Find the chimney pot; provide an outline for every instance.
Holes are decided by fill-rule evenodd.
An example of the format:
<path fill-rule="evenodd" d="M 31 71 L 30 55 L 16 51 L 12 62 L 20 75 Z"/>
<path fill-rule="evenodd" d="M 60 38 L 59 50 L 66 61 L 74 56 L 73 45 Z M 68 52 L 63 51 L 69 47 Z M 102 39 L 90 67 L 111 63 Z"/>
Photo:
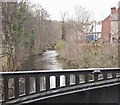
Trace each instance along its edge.
<path fill-rule="evenodd" d="M 111 14 L 115 14 L 116 12 L 116 7 L 112 7 L 111 10 Z"/>

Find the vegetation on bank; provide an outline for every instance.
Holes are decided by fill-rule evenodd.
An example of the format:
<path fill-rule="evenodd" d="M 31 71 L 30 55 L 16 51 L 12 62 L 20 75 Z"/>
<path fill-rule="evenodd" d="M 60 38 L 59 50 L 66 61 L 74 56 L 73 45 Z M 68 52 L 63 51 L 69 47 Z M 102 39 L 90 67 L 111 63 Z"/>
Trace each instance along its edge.
<path fill-rule="evenodd" d="M 65 69 L 75 68 L 79 69 L 77 68 L 109 68 L 118 67 L 118 47 L 111 44 L 105 44 L 97 45 L 99 44 L 94 45 L 90 43 L 87 45 L 83 45 L 80 43 L 76 45 L 74 45 L 74 47 L 69 46 L 69 45 L 65 47 L 63 48 L 65 49 L 59 49 L 58 51 L 60 54 L 59 59 L 61 59 L 61 63 L 62 61 Z"/>

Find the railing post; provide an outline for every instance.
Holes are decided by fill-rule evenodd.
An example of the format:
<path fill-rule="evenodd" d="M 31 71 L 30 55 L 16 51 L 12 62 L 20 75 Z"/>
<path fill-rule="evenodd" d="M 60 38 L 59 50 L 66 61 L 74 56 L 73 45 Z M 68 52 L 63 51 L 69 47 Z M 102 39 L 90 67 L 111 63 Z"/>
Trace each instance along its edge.
<path fill-rule="evenodd" d="M 88 83 L 89 82 L 88 77 L 88 73 L 86 73 L 88 72 L 84 73 L 85 81 L 85 83 Z"/>
<path fill-rule="evenodd" d="M 75 75 L 75 84 L 78 85 L 79 85 L 79 74 L 77 72 Z"/>
<path fill-rule="evenodd" d="M 30 86 L 29 77 L 30 76 L 26 75 L 25 80 L 25 93 L 27 97 L 30 93 Z"/>
<path fill-rule="evenodd" d="M 56 88 L 60 88 L 60 76 L 58 74 L 56 77 Z"/>
<path fill-rule="evenodd" d="M 15 98 L 18 98 L 19 96 L 19 78 L 16 76 L 14 79 L 14 85 L 15 89 L 14 92 L 15 94 Z"/>
<path fill-rule="evenodd" d="M 106 80 L 107 80 L 107 72 L 105 71 L 103 71 L 103 79 Z"/>
<path fill-rule="evenodd" d="M 4 101 L 8 101 L 9 98 L 8 93 L 8 80 L 7 76 L 4 76 Z"/>
<path fill-rule="evenodd" d="M 40 89 L 40 77 L 38 76 L 35 77 L 36 85 L 36 93 L 39 93 Z"/>
<path fill-rule="evenodd" d="M 50 90 L 50 76 L 46 75 L 46 90 Z"/>
<path fill-rule="evenodd" d="M 95 73 L 94 76 L 94 81 L 97 82 L 98 81 L 98 77 L 99 73 Z"/>
<path fill-rule="evenodd" d="M 66 75 L 65 76 L 65 82 L 67 88 L 70 84 L 70 75 L 68 74 Z"/>
<path fill-rule="evenodd" d="M 99 70 L 95 70 L 92 72 L 94 75 L 94 81 L 97 82 L 98 80 L 98 75 L 102 72 Z"/>
<path fill-rule="evenodd" d="M 113 71 L 112 73 L 112 77 L 113 79 L 116 78 L 116 71 Z"/>

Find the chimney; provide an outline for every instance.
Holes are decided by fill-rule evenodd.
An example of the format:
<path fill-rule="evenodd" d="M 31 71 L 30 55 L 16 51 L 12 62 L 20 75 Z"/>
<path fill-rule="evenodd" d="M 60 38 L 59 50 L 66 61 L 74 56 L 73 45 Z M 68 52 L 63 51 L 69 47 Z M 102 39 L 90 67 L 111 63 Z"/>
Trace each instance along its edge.
<path fill-rule="evenodd" d="M 115 14 L 116 12 L 116 7 L 112 7 L 111 10 L 111 14 Z"/>

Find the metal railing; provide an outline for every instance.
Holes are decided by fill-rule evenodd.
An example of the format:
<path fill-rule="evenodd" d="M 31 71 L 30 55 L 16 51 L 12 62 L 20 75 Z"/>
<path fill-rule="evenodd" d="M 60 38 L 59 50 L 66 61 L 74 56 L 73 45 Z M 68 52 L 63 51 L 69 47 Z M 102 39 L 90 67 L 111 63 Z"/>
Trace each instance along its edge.
<path fill-rule="evenodd" d="M 46 92 L 45 96 L 46 94 L 47 96 L 47 91 L 61 89 L 68 87 L 76 86 L 84 84 L 92 83 L 96 83 L 96 82 L 108 80 L 120 78 L 120 70 L 117 68 L 113 68 L 109 69 L 109 68 L 100 69 L 96 69 L 92 68 L 94 69 L 80 69 L 60 70 L 53 70 L 35 71 L 29 71 L 11 72 L 0 72 L 0 84 L 2 97 L 1 102 L 5 103 L 6 102 L 11 100 L 18 99 L 22 97 L 25 97 L 36 94 L 39 94 L 43 92 Z"/>

